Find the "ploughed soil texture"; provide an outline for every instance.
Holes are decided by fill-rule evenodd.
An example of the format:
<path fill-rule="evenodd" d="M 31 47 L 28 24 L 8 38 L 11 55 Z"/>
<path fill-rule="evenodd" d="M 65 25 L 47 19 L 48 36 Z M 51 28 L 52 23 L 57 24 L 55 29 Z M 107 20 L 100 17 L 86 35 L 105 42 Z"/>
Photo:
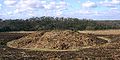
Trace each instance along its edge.
<path fill-rule="evenodd" d="M 120 60 L 120 36 L 119 32 L 120 30 L 115 30 L 111 31 L 107 30 L 107 32 L 103 30 L 104 31 L 88 31 L 90 32 L 84 31 L 77 31 L 77 32 L 69 30 L 60 31 L 56 30 L 57 31 L 53 30 L 55 31 L 37 31 L 30 33 L 0 33 L 0 43 L 1 41 L 0 48 L 0 60 Z M 111 33 L 106 33 L 109 32 Z"/>

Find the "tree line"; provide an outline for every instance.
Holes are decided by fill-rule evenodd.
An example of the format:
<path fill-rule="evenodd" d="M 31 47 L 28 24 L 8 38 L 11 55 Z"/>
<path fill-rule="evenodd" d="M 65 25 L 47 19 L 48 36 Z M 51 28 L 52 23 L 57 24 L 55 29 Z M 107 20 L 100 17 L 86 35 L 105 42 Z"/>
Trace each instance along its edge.
<path fill-rule="evenodd" d="M 13 31 L 32 31 L 47 30 L 97 30 L 112 29 L 120 29 L 120 21 L 118 20 L 101 20 L 97 21 L 99 20 L 85 19 L 72 18 L 56 17 L 48 17 L 42 16 L 44 17 L 34 17 L 27 19 L 5 19 L 7 20 L 0 19 L 0 32 Z"/>

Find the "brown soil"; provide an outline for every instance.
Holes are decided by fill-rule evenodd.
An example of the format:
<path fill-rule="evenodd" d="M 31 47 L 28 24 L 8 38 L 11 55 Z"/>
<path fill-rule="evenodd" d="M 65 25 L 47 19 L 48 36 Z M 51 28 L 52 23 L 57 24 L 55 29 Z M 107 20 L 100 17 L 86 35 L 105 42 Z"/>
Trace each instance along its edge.
<path fill-rule="evenodd" d="M 100 39 L 95 36 L 96 35 L 87 34 L 76 32 L 69 30 L 61 31 L 55 30 L 57 31 L 46 31 L 36 32 L 29 35 L 21 38 L 17 40 L 12 41 L 7 44 L 9 47 L 18 48 L 33 48 L 48 49 L 54 49 L 61 50 L 74 49 L 78 49 L 82 47 L 93 46 L 95 46 L 101 44 L 107 43 L 107 41 L 105 40 Z"/>

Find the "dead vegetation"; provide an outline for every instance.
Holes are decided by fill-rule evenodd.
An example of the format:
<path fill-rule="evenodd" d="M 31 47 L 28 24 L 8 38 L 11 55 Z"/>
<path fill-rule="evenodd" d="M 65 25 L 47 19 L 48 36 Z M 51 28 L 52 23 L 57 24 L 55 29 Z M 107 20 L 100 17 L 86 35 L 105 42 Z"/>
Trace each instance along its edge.
<path fill-rule="evenodd" d="M 94 46 L 102 44 L 109 42 L 103 39 L 98 38 L 94 35 L 86 34 L 81 33 L 72 31 L 71 30 L 61 31 L 57 30 L 57 31 L 52 30 L 54 31 L 50 31 L 44 32 L 46 31 L 38 32 L 34 33 L 27 36 L 14 41 L 9 42 L 8 45 L 9 46 L 15 48 L 33 48 L 48 49 L 55 49 L 59 50 L 74 49 L 79 49 L 83 47 L 92 46 Z"/>
<path fill-rule="evenodd" d="M 28 59 L 37 60 L 69 60 L 120 60 L 120 36 L 117 32 L 117 36 L 115 33 L 110 35 L 108 34 L 107 36 L 105 33 L 100 35 L 101 34 L 95 34 L 83 33 L 71 31 L 67 30 L 68 31 L 46 31 L 36 32 L 28 35 L 16 40 L 12 41 L 7 44 L 10 46 L 15 48 L 4 48 L 6 47 L 0 48 L 0 60 L 15 60 L 13 59 L 20 60 L 30 60 Z M 77 45 L 77 43 L 84 42 L 89 42 L 87 44 L 79 45 L 79 47 Z M 62 42 L 64 42 L 63 46 L 65 46 L 65 48 L 60 47 L 62 44 L 63 43 L 58 44 L 56 43 L 57 41 Z M 81 48 L 81 47 L 83 48 L 78 50 L 80 51 L 73 50 L 75 49 L 72 50 L 72 47 L 75 47 L 77 50 L 77 46 L 78 48 Z M 52 48 L 57 45 L 59 46 L 59 48 L 59 50 L 57 46 L 57 48 Z M 26 48 L 29 48 L 33 50 L 26 50 Z M 9 37 L 9 39 L 13 38 L 14 37 Z M 70 42 L 73 42 L 76 41 L 74 44 Z M 1 36 L 5 36 L 3 33 Z M 43 47 L 40 47 L 40 44 L 42 46 L 43 44 Z M 24 48 L 22 49 L 17 49 L 19 48 Z M 6 35 L 9 36 L 9 35 L 10 34 Z M 61 39 L 65 38 L 64 39 L 64 40 Z M 42 42 L 42 44 L 39 43 Z M 5 37 L 0 37 L 3 38 Z M 76 38 L 75 40 L 73 39 Z M 16 36 L 15 34 L 14 36 Z M 35 48 L 35 52 L 34 50 Z M 112 34 L 112 31 L 111 32 Z M 46 42 L 48 43 L 45 43 Z M 52 44 L 54 45 L 51 45 Z M 68 46 L 70 47 L 67 47 Z M 39 49 L 40 48 L 40 51 Z M 67 48 L 69 49 L 66 49 Z"/>
<path fill-rule="evenodd" d="M 85 30 L 87 31 L 78 31 L 81 33 L 86 33 L 98 35 L 120 35 L 120 29 L 116 30 L 97 30 L 93 31 L 92 30 L 90 31 Z"/>

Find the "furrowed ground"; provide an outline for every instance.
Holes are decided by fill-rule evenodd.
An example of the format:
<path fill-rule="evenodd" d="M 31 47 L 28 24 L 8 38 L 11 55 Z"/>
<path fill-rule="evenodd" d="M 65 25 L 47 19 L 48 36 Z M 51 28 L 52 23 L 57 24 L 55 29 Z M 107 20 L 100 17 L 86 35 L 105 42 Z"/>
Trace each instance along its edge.
<path fill-rule="evenodd" d="M 8 43 L 6 44 L 10 47 L 7 47 L 5 44 L 3 48 L 2 46 L 0 49 L 1 56 L 0 54 L 0 60 L 14 60 L 12 59 L 21 60 L 30 60 L 28 59 L 35 60 L 119 60 L 120 58 L 120 37 L 120 30 L 104 30 L 102 31 L 80 31 L 76 32 L 70 31 L 50 31 L 44 32 L 24 33 L 6 33 L 6 35 L 0 33 L 0 41 L 6 41 L 6 39 L 8 39 L 10 42 L 7 41 Z M 58 42 L 61 44 L 56 44 L 56 42 Z M 15 37 L 10 37 L 10 36 L 14 36 Z M 11 35 L 12 34 L 14 35 Z M 18 38 L 15 38 L 16 37 Z M 62 40 L 64 41 L 61 41 Z M 80 40 L 82 41 L 79 41 Z M 45 43 L 46 42 L 48 43 Z M 51 45 L 52 44 L 54 45 Z M 13 48 L 10 48 L 11 47 Z"/>

